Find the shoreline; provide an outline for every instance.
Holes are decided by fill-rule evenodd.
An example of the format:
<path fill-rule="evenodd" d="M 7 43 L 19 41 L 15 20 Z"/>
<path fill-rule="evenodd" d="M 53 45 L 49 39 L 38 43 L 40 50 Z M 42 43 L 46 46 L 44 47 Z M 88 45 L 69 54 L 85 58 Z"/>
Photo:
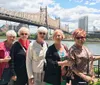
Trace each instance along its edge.
<path fill-rule="evenodd" d="M 100 39 L 99 38 L 93 39 L 89 38 L 91 39 L 86 39 L 86 42 L 100 42 Z M 75 41 L 71 39 L 63 39 L 65 40 L 61 40 L 64 41 Z M 6 36 L 0 36 L 0 39 L 6 39 Z M 53 39 L 46 39 L 44 40 L 50 41 Z M 28 38 L 31 40 L 35 40 L 36 39 Z M 18 37 L 15 38 L 18 39 Z"/>
<path fill-rule="evenodd" d="M 86 42 L 100 42 L 100 40 L 86 40 Z M 61 41 L 73 41 L 74 43 L 74 40 L 65 39 L 63 40 Z M 50 39 L 47 41 L 51 40 L 53 39 Z"/>

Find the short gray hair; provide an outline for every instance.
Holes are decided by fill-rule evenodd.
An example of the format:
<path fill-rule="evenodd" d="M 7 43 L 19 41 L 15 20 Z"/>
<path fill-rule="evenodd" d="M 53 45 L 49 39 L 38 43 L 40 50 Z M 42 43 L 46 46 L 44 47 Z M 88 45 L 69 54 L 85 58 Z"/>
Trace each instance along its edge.
<path fill-rule="evenodd" d="M 26 31 L 28 34 L 29 36 L 30 32 L 29 29 L 26 27 L 21 27 L 18 31 L 18 35 L 20 35 L 22 31 Z"/>
<path fill-rule="evenodd" d="M 15 31 L 13 30 L 9 30 L 6 32 L 6 36 L 15 36 L 16 38 L 17 35 Z"/>
<path fill-rule="evenodd" d="M 46 27 L 45 27 L 42 26 L 38 28 L 37 33 L 42 32 L 46 33 L 46 35 L 48 31 Z"/>

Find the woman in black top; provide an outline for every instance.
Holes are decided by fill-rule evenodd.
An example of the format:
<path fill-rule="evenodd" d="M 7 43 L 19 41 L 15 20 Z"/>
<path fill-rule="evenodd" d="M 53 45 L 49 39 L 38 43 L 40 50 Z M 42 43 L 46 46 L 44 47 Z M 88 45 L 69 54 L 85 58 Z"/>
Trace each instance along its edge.
<path fill-rule="evenodd" d="M 54 44 L 49 47 L 46 54 L 46 59 L 47 63 L 44 70 L 45 70 L 44 80 L 46 83 L 46 85 L 61 85 L 61 83 L 65 83 L 62 85 L 66 85 L 66 81 L 63 80 L 62 76 L 66 71 L 66 70 L 64 67 L 62 70 L 61 65 L 62 63 L 63 65 L 63 61 L 68 58 L 68 52 L 67 47 L 64 46 L 61 42 L 61 41 L 64 37 L 64 35 L 62 31 L 60 30 L 56 30 L 54 33 L 53 37 L 54 41 Z"/>
<path fill-rule="evenodd" d="M 28 48 L 29 44 L 29 40 L 27 39 L 29 35 L 29 29 L 24 27 L 23 27 L 21 28 L 20 28 L 18 33 L 20 37 L 18 41 L 15 42 L 11 49 L 10 55 L 11 57 L 10 65 L 12 72 L 12 80 L 16 81 L 14 83 L 14 85 L 26 85 L 27 82 L 28 84 L 28 80 L 26 68 L 26 52 Z"/>

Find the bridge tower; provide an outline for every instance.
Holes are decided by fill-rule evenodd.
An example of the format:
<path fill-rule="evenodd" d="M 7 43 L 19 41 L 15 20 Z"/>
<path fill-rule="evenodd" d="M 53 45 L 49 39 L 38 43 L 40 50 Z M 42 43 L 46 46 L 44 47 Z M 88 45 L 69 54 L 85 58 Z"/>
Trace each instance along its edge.
<path fill-rule="evenodd" d="M 57 18 L 56 16 L 55 18 L 58 22 L 58 29 L 61 29 L 60 17 Z"/>
<path fill-rule="evenodd" d="M 44 24 L 44 26 L 48 29 L 46 30 L 50 29 L 48 27 L 48 15 L 47 10 L 47 6 L 44 8 L 40 7 L 40 23 L 43 24 Z M 48 40 L 49 38 L 49 33 L 48 31 L 47 38 Z"/>

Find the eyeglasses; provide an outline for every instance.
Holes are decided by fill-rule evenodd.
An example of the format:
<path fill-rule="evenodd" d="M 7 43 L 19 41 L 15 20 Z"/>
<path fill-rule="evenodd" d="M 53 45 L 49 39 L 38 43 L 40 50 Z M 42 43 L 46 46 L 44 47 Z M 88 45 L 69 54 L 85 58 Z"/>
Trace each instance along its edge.
<path fill-rule="evenodd" d="M 28 35 L 28 33 L 21 33 L 21 35 Z"/>
<path fill-rule="evenodd" d="M 39 32 L 40 35 L 43 35 L 41 34 L 45 35 L 47 33 Z"/>
<path fill-rule="evenodd" d="M 76 39 L 85 39 L 87 37 L 76 37 Z"/>

